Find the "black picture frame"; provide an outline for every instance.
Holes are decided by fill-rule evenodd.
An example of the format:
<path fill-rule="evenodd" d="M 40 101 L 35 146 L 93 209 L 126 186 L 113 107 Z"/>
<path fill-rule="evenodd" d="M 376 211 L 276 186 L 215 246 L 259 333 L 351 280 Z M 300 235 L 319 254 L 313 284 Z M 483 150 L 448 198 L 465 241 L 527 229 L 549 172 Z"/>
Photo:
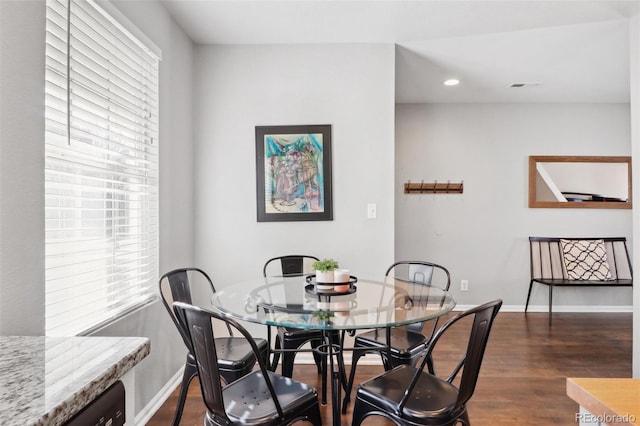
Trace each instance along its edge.
<path fill-rule="evenodd" d="M 257 222 L 304 221 L 322 221 L 333 220 L 332 186 L 331 125 L 297 125 L 255 126 L 256 144 L 256 186 Z"/>

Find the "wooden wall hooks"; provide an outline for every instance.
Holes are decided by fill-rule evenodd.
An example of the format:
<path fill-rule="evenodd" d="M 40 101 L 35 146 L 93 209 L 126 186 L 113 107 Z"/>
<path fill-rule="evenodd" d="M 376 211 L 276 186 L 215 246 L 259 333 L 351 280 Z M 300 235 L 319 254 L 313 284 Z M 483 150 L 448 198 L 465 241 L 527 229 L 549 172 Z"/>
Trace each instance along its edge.
<path fill-rule="evenodd" d="M 463 181 L 456 183 L 451 183 L 449 180 L 445 183 L 438 183 L 437 181 L 424 183 L 426 182 L 414 183 L 409 181 L 404 184 L 404 193 L 409 194 L 416 194 L 414 193 L 426 194 L 433 193 L 431 194 L 458 193 L 463 193 Z"/>

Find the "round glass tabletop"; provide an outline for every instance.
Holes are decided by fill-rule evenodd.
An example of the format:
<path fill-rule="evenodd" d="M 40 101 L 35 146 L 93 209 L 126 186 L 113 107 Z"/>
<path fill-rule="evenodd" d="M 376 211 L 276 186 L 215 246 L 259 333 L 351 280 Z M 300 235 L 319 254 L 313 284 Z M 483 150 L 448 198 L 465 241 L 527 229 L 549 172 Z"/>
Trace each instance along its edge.
<path fill-rule="evenodd" d="M 327 286 L 319 286 L 312 277 L 299 276 L 295 277 L 264 277 L 235 283 L 216 292 L 212 299 L 214 307 L 224 313 L 237 319 L 268 325 L 308 329 L 340 330 L 345 329 L 378 328 L 408 324 L 436 318 L 452 310 L 456 303 L 452 295 L 443 289 L 387 277 L 382 281 L 354 278 L 345 287 Z"/>

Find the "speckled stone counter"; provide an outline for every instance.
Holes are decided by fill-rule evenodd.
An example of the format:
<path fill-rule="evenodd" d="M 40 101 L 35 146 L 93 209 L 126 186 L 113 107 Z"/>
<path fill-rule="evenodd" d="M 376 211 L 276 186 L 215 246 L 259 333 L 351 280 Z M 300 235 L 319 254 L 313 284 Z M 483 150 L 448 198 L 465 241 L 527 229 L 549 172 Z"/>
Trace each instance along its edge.
<path fill-rule="evenodd" d="M 0 426 L 18 425 L 22 426 L 35 425 L 53 426 L 62 424 L 85 406 L 147 356 L 150 351 L 150 339 L 137 337 L 0 337 Z"/>

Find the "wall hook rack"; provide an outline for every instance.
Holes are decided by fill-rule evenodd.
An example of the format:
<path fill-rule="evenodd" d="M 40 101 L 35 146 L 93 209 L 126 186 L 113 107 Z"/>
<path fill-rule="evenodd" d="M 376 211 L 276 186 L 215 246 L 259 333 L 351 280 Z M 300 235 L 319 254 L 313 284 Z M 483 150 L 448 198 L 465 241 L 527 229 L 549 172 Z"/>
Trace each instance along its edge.
<path fill-rule="evenodd" d="M 424 183 L 424 181 L 418 182 L 420 183 L 408 181 L 404 185 L 404 193 L 409 194 L 426 194 L 433 193 L 431 194 L 456 193 L 463 194 L 463 181 L 456 183 L 451 183 L 449 180 L 445 183 L 440 183 L 437 181 Z"/>

